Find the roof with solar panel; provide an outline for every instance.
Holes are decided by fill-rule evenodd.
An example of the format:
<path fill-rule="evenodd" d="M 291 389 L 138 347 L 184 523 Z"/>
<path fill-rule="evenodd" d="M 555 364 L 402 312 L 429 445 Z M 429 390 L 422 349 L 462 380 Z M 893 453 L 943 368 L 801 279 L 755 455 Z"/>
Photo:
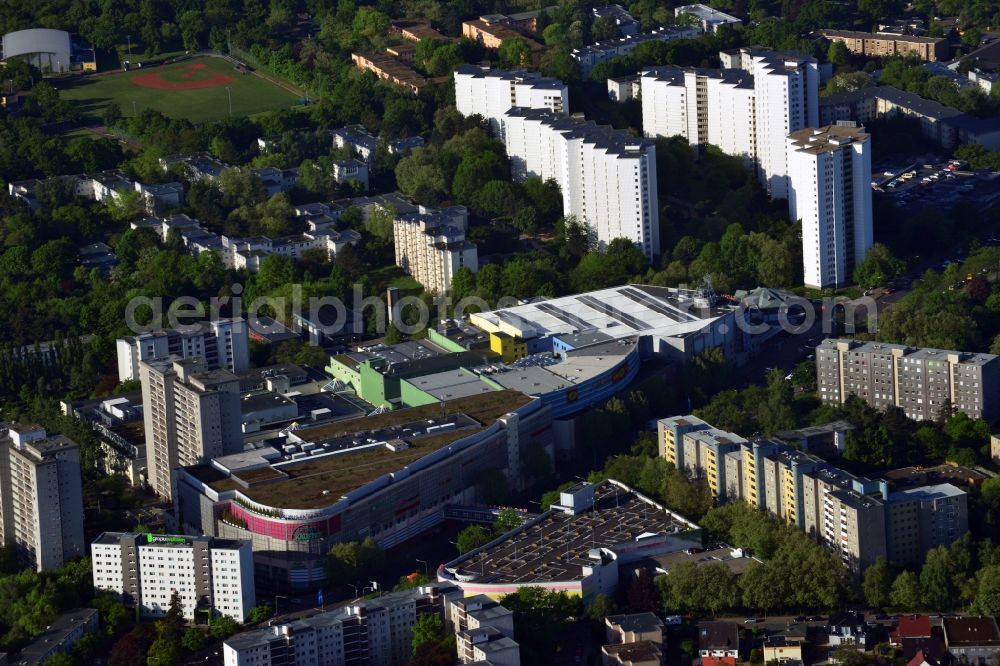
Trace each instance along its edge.
<path fill-rule="evenodd" d="M 719 305 L 711 291 L 666 288 L 647 285 L 625 285 L 591 292 L 556 298 L 470 315 L 471 323 L 489 332 L 502 332 L 525 339 L 559 336 L 590 336 L 596 342 L 648 334 L 664 336 L 681 336 L 698 333 L 714 320 L 729 313 L 733 308 Z"/>

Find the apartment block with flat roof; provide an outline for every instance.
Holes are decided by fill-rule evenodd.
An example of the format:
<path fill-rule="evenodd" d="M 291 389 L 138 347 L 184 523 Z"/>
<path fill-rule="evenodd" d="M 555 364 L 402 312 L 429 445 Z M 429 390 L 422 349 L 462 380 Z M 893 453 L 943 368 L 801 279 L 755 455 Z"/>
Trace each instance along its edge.
<path fill-rule="evenodd" d="M 452 278 L 459 269 L 465 267 L 474 273 L 478 271 L 478 247 L 465 237 L 466 215 L 464 207 L 456 206 L 440 211 L 426 210 L 416 213 L 397 214 L 393 221 L 394 242 L 396 265 L 412 276 L 429 292 L 444 294 L 450 289 Z"/>
<path fill-rule="evenodd" d="M 739 69 L 716 70 L 699 68 L 683 68 L 675 66 L 661 66 L 642 70 L 639 80 L 640 84 L 644 135 L 651 138 L 660 137 L 682 136 L 692 145 L 714 145 L 727 154 L 742 157 L 748 165 L 753 165 L 756 154 L 756 128 L 754 80 L 750 73 Z"/>
<path fill-rule="evenodd" d="M 520 665 L 520 652 L 518 644 L 513 640 L 514 632 L 513 613 L 488 596 L 480 594 L 468 597 L 447 598 L 445 604 L 445 624 L 447 629 L 455 633 L 459 662 L 463 664 L 478 663 L 487 659 L 492 663 L 516 666 Z"/>
<path fill-rule="evenodd" d="M 228 616 L 242 623 L 256 604 L 251 546 L 250 541 L 174 535 L 104 532 L 91 545 L 91 551 L 94 588 L 115 592 L 125 604 L 139 608 L 141 615 L 149 617 L 165 617 L 175 592 L 179 597 L 184 618 L 192 621 L 216 614 Z"/>
<path fill-rule="evenodd" d="M 472 65 L 462 65 L 454 72 L 456 107 L 464 116 L 480 115 L 488 121 L 493 133 L 502 140 L 501 118 L 511 107 L 520 107 L 545 109 L 557 115 L 567 115 L 569 110 L 569 93 L 566 84 L 555 78 L 543 77 L 537 73 L 520 70 L 491 70 Z"/>
<path fill-rule="evenodd" d="M 930 37 L 895 34 L 884 34 L 842 30 L 821 30 L 817 33 L 829 41 L 843 43 L 851 53 L 880 57 L 915 55 L 926 61 L 946 60 L 949 55 L 949 45 L 946 37 Z"/>
<path fill-rule="evenodd" d="M 442 616 L 445 599 L 461 596 L 461 591 L 453 585 L 432 583 L 409 590 L 387 593 L 375 599 L 356 600 L 344 607 L 238 634 L 227 639 L 223 645 L 224 666 L 286 666 L 290 664 L 376 664 L 388 666 L 404 666 L 412 656 L 412 629 L 421 615 L 432 614 Z"/>
<path fill-rule="evenodd" d="M 208 370 L 203 358 L 140 361 L 140 374 L 143 394 L 144 424 L 149 483 L 159 495 L 172 498 L 172 472 L 175 468 L 202 463 L 216 457 L 241 451 L 243 446 L 240 402 L 239 379 L 228 370 Z"/>
<path fill-rule="evenodd" d="M 683 466 L 678 468 L 689 476 L 704 478 L 713 496 L 720 500 L 728 499 L 727 494 L 729 487 L 726 474 L 725 455 L 740 450 L 746 440 L 736 434 L 712 428 L 696 430 L 685 433 L 682 437 L 682 446 L 684 451 Z"/>
<path fill-rule="evenodd" d="M 817 289 L 842 286 L 853 282 L 854 267 L 862 261 L 873 243 L 871 172 L 871 137 L 849 120 L 825 127 L 802 129 L 789 134 L 787 140 L 789 218 L 802 222 L 802 252 L 805 285 Z"/>
<path fill-rule="evenodd" d="M 61 435 L 48 435 L 45 429 L 38 426 L 0 425 L 0 543 L 12 547 L 21 563 L 41 571 L 55 569 L 68 561 L 84 554 L 82 479 L 79 447 L 75 442 Z"/>
<path fill-rule="evenodd" d="M 756 141 L 758 178 L 773 198 L 789 198 L 789 169 L 786 139 L 789 133 L 818 125 L 818 87 L 820 75 L 817 61 L 812 58 L 768 52 L 752 54 L 750 73 L 754 76 Z"/>
<path fill-rule="evenodd" d="M 910 419 L 927 420 L 936 418 L 945 407 L 964 412 L 971 418 L 992 421 L 997 418 L 997 393 L 1000 388 L 1000 363 L 995 355 L 989 354 L 910 347 L 896 344 L 839 339 L 826 339 L 818 346 L 816 352 L 817 378 L 820 398 L 823 402 L 835 404 L 844 403 L 853 394 L 874 407 L 899 406 Z"/>
<path fill-rule="evenodd" d="M 681 135 L 692 145 L 715 144 L 725 153 L 741 157 L 756 169 L 758 178 L 773 198 L 788 198 L 788 173 L 786 138 L 789 133 L 817 125 L 819 116 L 818 91 L 820 72 L 815 59 L 761 49 L 744 49 L 734 53 L 721 53 L 725 69 L 682 68 L 669 66 L 644 69 L 641 75 L 643 123 L 644 134 L 648 137 Z"/>
<path fill-rule="evenodd" d="M 774 453 L 763 458 L 765 505 L 772 514 L 802 529 L 805 519 L 803 507 L 804 497 L 804 480 L 805 474 L 825 465 L 824 461 L 817 457 L 787 447 L 783 447 Z"/>
<path fill-rule="evenodd" d="M 859 573 L 875 562 L 878 558 L 887 556 L 886 544 L 884 503 L 881 499 L 851 490 L 840 490 L 823 496 L 823 520 L 821 524 L 820 541 L 840 554 L 842 560 L 849 569 Z"/>
<path fill-rule="evenodd" d="M 965 492 L 950 484 L 917 486 L 890 493 L 888 481 L 855 476 L 812 454 L 792 448 L 780 440 L 757 439 L 750 441 L 715 429 L 695 416 L 674 416 L 658 422 L 659 454 L 691 476 L 705 478 L 717 501 L 741 500 L 803 530 L 807 535 L 837 551 L 848 568 L 858 573 L 882 556 L 899 565 L 921 560 L 930 548 L 951 543 L 968 530 Z"/>
<path fill-rule="evenodd" d="M 248 328 L 244 319 L 221 319 L 190 325 L 181 330 L 166 329 L 119 338 L 116 343 L 119 377 L 120 382 L 139 379 L 139 362 L 167 358 L 174 356 L 182 358 L 203 357 L 210 369 L 225 368 L 237 374 L 249 369 Z"/>
<path fill-rule="evenodd" d="M 931 486 L 917 487 L 890 493 L 886 507 L 888 538 L 887 544 L 889 559 L 899 565 L 918 565 L 922 563 L 927 551 L 940 545 L 948 546 L 968 531 L 968 517 L 967 494 L 953 485 L 945 483 Z"/>
<path fill-rule="evenodd" d="M 515 107 L 504 113 L 501 124 L 514 178 L 519 181 L 531 176 L 555 180 L 562 190 L 564 215 L 573 215 L 593 233 L 599 247 L 603 250 L 613 239 L 626 238 L 632 241 L 645 256 L 651 259 L 660 253 L 655 146 L 652 141 L 631 137 L 625 132 L 572 117 L 563 117 L 546 110 Z"/>
<path fill-rule="evenodd" d="M 692 415 L 676 416 L 659 420 L 657 424 L 659 447 L 659 455 L 679 469 L 684 469 L 684 459 L 683 436 L 689 432 L 707 429 L 711 427 L 708 423 Z"/>

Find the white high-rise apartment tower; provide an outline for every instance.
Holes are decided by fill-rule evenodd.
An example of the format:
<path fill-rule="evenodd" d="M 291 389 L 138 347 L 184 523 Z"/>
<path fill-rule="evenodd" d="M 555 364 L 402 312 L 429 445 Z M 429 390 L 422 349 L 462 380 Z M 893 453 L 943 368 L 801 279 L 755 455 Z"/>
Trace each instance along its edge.
<path fill-rule="evenodd" d="M 210 369 L 224 368 L 238 374 L 249 369 L 248 330 L 246 321 L 242 319 L 222 319 L 191 325 L 183 331 L 169 329 L 125 337 L 117 340 L 117 353 L 120 382 L 139 379 L 139 362 L 176 356 L 182 358 L 203 357 Z"/>
<path fill-rule="evenodd" d="M 640 79 L 644 134 L 649 138 L 682 136 L 692 145 L 712 144 L 727 154 L 741 156 L 751 165 L 756 153 L 756 135 L 755 94 L 752 77 L 745 71 L 736 69 L 716 70 L 664 66 L 642 70 Z"/>
<path fill-rule="evenodd" d="M 139 364 L 143 398 L 148 482 L 158 494 L 168 498 L 172 497 L 171 473 L 174 468 L 202 463 L 212 458 L 242 451 L 242 434 L 239 379 L 228 370 L 208 370 L 202 358 L 147 361 Z"/>
<path fill-rule="evenodd" d="M 151 617 L 166 616 L 174 591 L 179 596 L 184 617 L 189 620 L 204 620 L 213 613 L 229 616 L 242 624 L 256 603 L 253 559 L 250 541 L 173 535 L 104 532 L 91 545 L 93 584 L 96 589 L 114 591 L 126 606 L 139 607 L 141 615 Z"/>
<path fill-rule="evenodd" d="M 569 107 L 568 87 L 561 80 L 541 76 L 535 72 L 494 70 L 486 69 L 472 65 L 463 65 L 454 72 L 456 107 L 464 116 L 479 114 L 489 121 L 493 134 L 502 139 L 501 116 L 512 107 L 545 109 L 557 115 L 567 115 Z"/>
<path fill-rule="evenodd" d="M 560 117 L 544 110 L 512 108 L 502 117 L 503 134 L 514 178 L 520 180 L 535 175 L 544 180 L 554 179 L 562 190 L 564 215 L 573 215 L 588 228 L 602 249 L 615 238 L 629 238 L 650 260 L 659 253 L 658 205 L 655 146 L 648 140 L 634 138 L 624 132 L 571 117 Z"/>
<path fill-rule="evenodd" d="M 85 552 L 83 528 L 82 483 L 79 446 L 62 435 L 49 435 L 39 426 L 0 425 L 0 543 L 12 547 L 21 562 L 40 571 L 55 569 L 70 559 L 82 556 Z"/>
<path fill-rule="evenodd" d="M 791 133 L 787 139 L 787 159 L 790 183 L 788 200 L 790 219 L 802 221 L 802 243 L 805 285 L 815 288 L 837 287 L 851 283 L 854 266 L 863 259 L 873 242 L 871 189 L 870 185 L 871 163 L 869 135 L 851 122 L 819 128 L 804 129 Z"/>
<path fill-rule="evenodd" d="M 752 73 L 754 78 L 755 100 L 756 154 L 759 179 L 772 198 L 788 198 L 788 169 L 786 157 L 786 138 L 789 133 L 808 127 L 818 126 L 818 97 L 819 69 L 815 59 L 768 52 L 752 55 Z"/>
<path fill-rule="evenodd" d="M 819 70 L 815 59 L 761 50 L 748 50 L 739 57 L 724 61 L 738 67 L 720 70 L 662 67 L 644 69 L 640 78 L 644 134 L 648 137 L 684 136 L 691 145 L 713 144 L 727 154 L 743 157 L 747 163 L 755 165 L 758 178 L 773 198 L 786 198 L 788 194 L 785 140 L 790 132 L 818 124 L 818 96 Z"/>

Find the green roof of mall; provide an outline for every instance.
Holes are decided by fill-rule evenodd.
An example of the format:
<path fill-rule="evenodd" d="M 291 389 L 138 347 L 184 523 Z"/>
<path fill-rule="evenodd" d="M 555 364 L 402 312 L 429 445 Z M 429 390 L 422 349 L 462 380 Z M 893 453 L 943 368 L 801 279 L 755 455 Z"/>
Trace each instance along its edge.
<path fill-rule="evenodd" d="M 237 490 L 249 499 L 267 506 L 291 509 L 314 509 L 330 505 L 346 493 L 391 472 L 398 470 L 458 440 L 473 434 L 494 423 L 498 418 L 531 402 L 532 398 L 516 391 L 495 391 L 490 393 L 463 397 L 437 404 L 404 409 L 292 431 L 299 439 L 309 442 L 318 442 L 348 435 L 361 435 L 382 429 L 398 428 L 415 421 L 458 415 L 472 420 L 476 425 L 465 425 L 437 434 L 427 434 L 404 439 L 410 447 L 395 452 L 384 446 L 366 448 L 357 452 L 313 458 L 307 457 L 264 467 L 228 472 L 209 464 L 186 468 L 189 474 L 218 492 Z"/>

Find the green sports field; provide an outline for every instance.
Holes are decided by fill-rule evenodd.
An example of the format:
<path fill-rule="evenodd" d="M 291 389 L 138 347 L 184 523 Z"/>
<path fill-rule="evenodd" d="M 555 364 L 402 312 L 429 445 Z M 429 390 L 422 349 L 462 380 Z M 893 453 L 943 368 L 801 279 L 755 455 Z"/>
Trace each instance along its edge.
<path fill-rule="evenodd" d="M 233 116 L 243 116 L 295 105 L 300 96 L 253 74 L 237 72 L 232 62 L 219 57 L 198 57 L 169 64 L 120 72 L 67 79 L 58 84 L 62 98 L 79 104 L 83 114 L 99 117 L 110 103 L 117 103 L 125 116 L 151 108 L 173 117 L 199 122 L 221 119 L 229 115 L 229 96 L 230 92 Z"/>

